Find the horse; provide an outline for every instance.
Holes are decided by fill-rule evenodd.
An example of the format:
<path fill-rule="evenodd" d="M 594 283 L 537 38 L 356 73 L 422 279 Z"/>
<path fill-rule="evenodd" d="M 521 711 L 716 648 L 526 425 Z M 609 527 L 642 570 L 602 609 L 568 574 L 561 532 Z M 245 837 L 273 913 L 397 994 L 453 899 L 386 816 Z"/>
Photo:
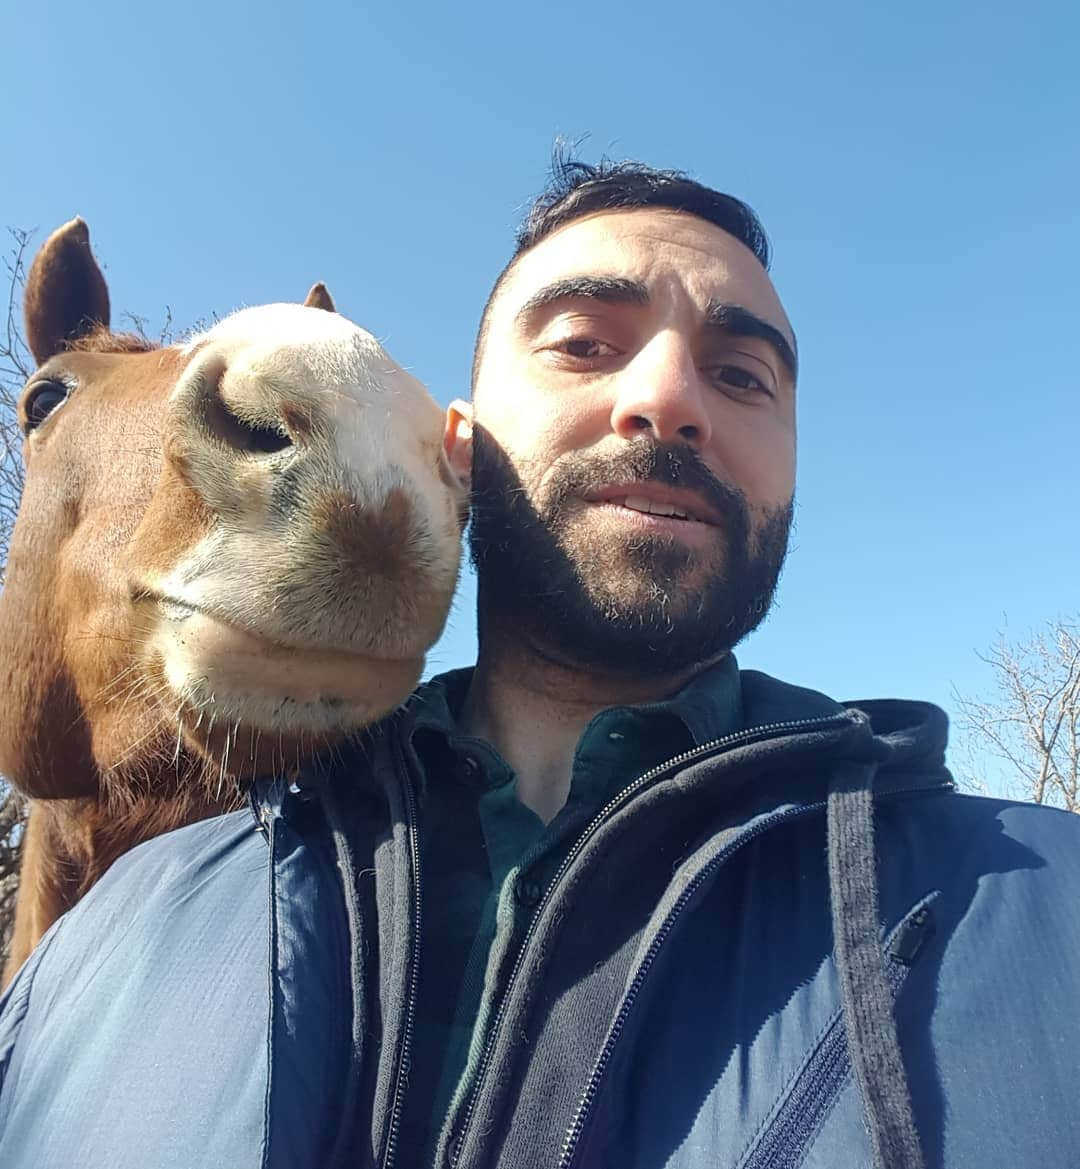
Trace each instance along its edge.
<path fill-rule="evenodd" d="M 311 758 L 400 706 L 419 680 L 426 652 L 444 628 L 457 578 L 466 497 L 442 454 L 443 413 L 420 382 L 400 367 L 371 335 L 338 313 L 324 285 L 315 284 L 304 303 L 241 309 L 182 344 L 160 345 L 110 330 L 109 292 L 82 220 L 73 219 L 47 238 L 28 272 L 24 297 L 25 337 L 37 366 L 17 404 L 27 470 L 0 599 L 0 770 L 31 801 L 6 982 L 47 929 L 91 887 L 119 855 L 154 835 L 238 807 L 248 780 L 271 772 L 289 777 Z"/>

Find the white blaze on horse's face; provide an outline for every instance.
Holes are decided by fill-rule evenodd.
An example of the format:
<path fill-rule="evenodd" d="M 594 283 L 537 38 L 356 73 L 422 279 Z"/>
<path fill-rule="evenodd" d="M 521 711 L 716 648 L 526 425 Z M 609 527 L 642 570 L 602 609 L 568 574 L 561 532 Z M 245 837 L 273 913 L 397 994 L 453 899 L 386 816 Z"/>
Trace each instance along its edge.
<path fill-rule="evenodd" d="M 421 384 L 398 366 L 371 335 L 334 312 L 283 303 L 237 312 L 189 344 L 190 360 L 168 402 L 163 426 L 165 465 L 198 498 L 191 511 L 205 530 L 166 570 L 138 583 L 136 591 L 147 617 L 146 644 L 190 731 L 193 721 L 319 735 L 361 725 L 399 702 L 419 677 L 425 652 L 439 635 L 451 600 L 458 568 L 463 492 L 446 468 L 441 445 L 443 414 Z M 147 515 L 151 543 L 162 517 Z"/>

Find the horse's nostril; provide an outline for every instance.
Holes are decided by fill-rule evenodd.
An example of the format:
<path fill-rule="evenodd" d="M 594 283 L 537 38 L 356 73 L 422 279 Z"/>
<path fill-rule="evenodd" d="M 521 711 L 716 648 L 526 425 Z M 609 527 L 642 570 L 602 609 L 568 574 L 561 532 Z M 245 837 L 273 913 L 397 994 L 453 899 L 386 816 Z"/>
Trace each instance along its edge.
<path fill-rule="evenodd" d="M 194 370 L 185 390 L 176 403 L 179 417 L 195 427 L 205 440 L 222 444 L 236 452 L 253 455 L 272 455 L 291 448 L 294 444 L 291 425 L 285 412 L 280 413 L 271 406 L 253 406 L 241 401 L 227 402 L 222 392 L 222 381 L 226 366 L 222 359 L 211 357 Z"/>
<path fill-rule="evenodd" d="M 233 445 L 240 449 L 253 453 L 270 454 L 276 453 L 292 446 L 292 440 L 283 427 L 266 426 L 246 421 L 226 411 L 230 415 L 235 427 L 233 438 Z"/>
<path fill-rule="evenodd" d="M 202 421 L 206 428 L 233 450 L 248 454 L 274 454 L 291 447 L 293 442 L 283 423 L 268 422 L 243 417 L 216 395 L 207 395 L 202 398 Z"/>

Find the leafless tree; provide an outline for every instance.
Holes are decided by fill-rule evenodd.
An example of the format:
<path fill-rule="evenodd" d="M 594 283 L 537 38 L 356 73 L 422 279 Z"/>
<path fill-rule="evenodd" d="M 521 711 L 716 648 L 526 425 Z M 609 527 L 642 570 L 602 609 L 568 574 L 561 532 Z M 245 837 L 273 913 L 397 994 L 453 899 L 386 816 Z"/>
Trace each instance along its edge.
<path fill-rule="evenodd" d="M 4 319 L 0 331 L 0 588 L 3 581 L 11 532 L 21 495 L 23 480 L 22 437 L 16 424 L 15 407 L 21 387 L 32 371 L 33 364 L 19 326 L 22 289 L 25 281 L 25 262 L 32 232 L 9 228 L 10 244 L 2 259 L 7 275 L 7 294 Z M 0 776 L 0 966 L 6 955 L 18 881 L 18 872 L 25 815 L 25 803 Z"/>
<path fill-rule="evenodd" d="M 32 233 L 9 228 L 11 244 L 3 258 L 8 284 L 5 315 L 0 342 L 0 575 L 6 564 L 10 534 L 21 495 L 23 480 L 22 438 L 15 421 L 15 407 L 19 391 L 32 371 L 33 364 L 19 326 L 22 289 L 25 281 L 25 260 Z"/>
<path fill-rule="evenodd" d="M 957 724 L 970 749 L 986 752 L 1000 761 L 1012 793 L 1022 798 L 1080 813 L 1080 617 L 1062 617 L 1048 623 L 1044 629 L 1024 639 L 1010 642 L 1002 634 L 986 655 L 980 655 L 993 671 L 996 691 L 987 699 L 953 695 L 959 715 Z"/>
<path fill-rule="evenodd" d="M 25 802 L 17 793 L 0 779 L 0 968 L 6 961 L 18 887 L 19 867 L 26 811 Z"/>

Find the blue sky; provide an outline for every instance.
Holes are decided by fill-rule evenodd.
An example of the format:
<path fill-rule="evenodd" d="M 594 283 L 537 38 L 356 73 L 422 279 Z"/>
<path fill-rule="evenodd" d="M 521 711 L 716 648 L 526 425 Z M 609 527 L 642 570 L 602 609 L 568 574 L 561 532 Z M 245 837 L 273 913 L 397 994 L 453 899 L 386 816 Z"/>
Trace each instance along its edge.
<path fill-rule="evenodd" d="M 93 7 L 27 3 L 5 16 L 7 117 L 0 224 L 48 230 L 77 212 L 87 218 L 118 309 L 182 326 L 241 305 L 301 297 L 315 278 L 327 281 L 342 311 L 370 329 L 444 401 L 465 392 L 477 316 L 525 205 L 543 181 L 554 137 L 588 137 L 582 149 L 672 166 L 748 200 L 763 217 L 775 248 L 774 277 L 801 340 L 800 469 L 797 535 L 774 615 L 738 654 L 746 664 L 844 697 L 923 696 L 952 708 L 951 690 L 980 691 L 991 679 L 976 655 L 1005 626 L 1015 634 L 1079 606 L 1076 468 L 1080 444 L 1075 273 L 1080 267 L 1080 69 L 1080 8 L 1071 3 L 831 4 L 591 4 L 420 6 L 188 4 L 178 8 L 100 0 Z M 448 633 L 431 658 L 433 669 L 469 662 L 473 651 L 472 588 L 466 578 Z"/>

